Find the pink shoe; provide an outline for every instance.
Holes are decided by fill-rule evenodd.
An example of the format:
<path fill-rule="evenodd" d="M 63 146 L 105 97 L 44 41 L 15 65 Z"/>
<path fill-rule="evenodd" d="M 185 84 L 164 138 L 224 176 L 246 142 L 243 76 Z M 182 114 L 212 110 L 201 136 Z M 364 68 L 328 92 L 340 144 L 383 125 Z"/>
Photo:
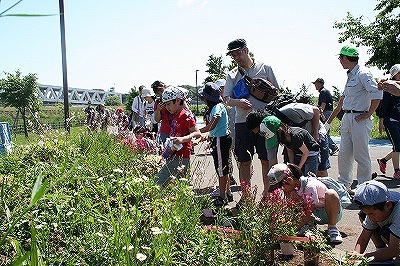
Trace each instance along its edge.
<path fill-rule="evenodd" d="M 395 172 L 393 176 L 394 179 L 400 179 L 400 170 L 399 170 Z"/>
<path fill-rule="evenodd" d="M 378 164 L 381 172 L 384 174 L 386 173 L 386 164 L 381 161 L 381 159 L 377 159 Z"/>

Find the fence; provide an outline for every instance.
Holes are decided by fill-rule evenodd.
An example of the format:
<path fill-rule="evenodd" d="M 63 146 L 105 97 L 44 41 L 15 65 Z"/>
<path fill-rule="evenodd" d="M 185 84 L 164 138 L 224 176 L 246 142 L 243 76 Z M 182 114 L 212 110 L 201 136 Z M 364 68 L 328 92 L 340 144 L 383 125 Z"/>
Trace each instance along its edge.
<path fill-rule="evenodd" d="M 43 128 L 48 129 L 63 129 L 64 127 L 64 121 L 60 121 L 56 123 L 54 123 L 42 124 Z M 11 134 L 14 135 L 19 134 L 23 134 L 24 132 L 24 126 L 22 125 L 17 125 L 17 127 L 11 127 Z M 76 122 L 70 124 L 71 127 L 76 127 L 85 125 L 85 122 L 83 121 L 76 121 Z M 36 131 L 40 131 L 42 129 L 34 129 L 34 130 L 30 127 L 28 127 L 28 132 Z"/>

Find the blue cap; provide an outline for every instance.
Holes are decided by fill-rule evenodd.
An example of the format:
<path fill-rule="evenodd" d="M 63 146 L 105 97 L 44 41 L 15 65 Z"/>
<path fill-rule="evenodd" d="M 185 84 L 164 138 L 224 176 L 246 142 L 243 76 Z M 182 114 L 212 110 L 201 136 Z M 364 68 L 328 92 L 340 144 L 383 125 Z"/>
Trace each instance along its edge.
<path fill-rule="evenodd" d="M 378 181 L 374 180 L 370 180 L 363 183 L 357 186 L 354 197 L 354 201 L 360 202 L 362 206 L 367 206 L 365 205 L 371 206 L 380 203 L 394 200 L 392 194 L 384 184 Z"/>

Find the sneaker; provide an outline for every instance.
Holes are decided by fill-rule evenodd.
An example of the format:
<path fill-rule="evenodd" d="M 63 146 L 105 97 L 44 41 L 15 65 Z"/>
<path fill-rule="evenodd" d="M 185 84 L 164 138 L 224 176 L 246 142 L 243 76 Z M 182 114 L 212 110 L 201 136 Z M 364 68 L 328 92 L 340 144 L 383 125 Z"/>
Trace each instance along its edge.
<path fill-rule="evenodd" d="M 336 227 L 332 227 L 328 229 L 328 233 L 330 240 L 331 243 L 335 244 L 339 244 L 343 242 L 342 236 L 341 235 L 339 231 Z"/>
<path fill-rule="evenodd" d="M 350 196 L 354 196 L 355 194 L 355 189 L 353 190 L 350 185 L 349 186 L 345 186 L 347 191 Z"/>
<path fill-rule="evenodd" d="M 227 197 L 227 201 L 229 202 L 233 202 L 233 194 L 227 194 L 226 197 Z"/>
<path fill-rule="evenodd" d="M 217 199 L 219 197 L 220 193 L 220 191 L 218 187 L 217 187 L 213 190 L 212 195 L 212 199 Z"/>
<path fill-rule="evenodd" d="M 386 173 L 386 163 L 384 163 L 380 160 L 382 159 L 377 159 L 378 164 L 381 172 L 384 174 Z"/>
<path fill-rule="evenodd" d="M 330 156 L 332 156 L 338 152 L 339 150 L 339 149 L 336 145 L 335 148 L 330 152 Z"/>
<path fill-rule="evenodd" d="M 223 199 L 223 198 L 219 196 L 219 197 L 216 198 L 213 203 L 215 207 L 220 208 L 226 205 L 227 205 L 228 201 L 227 203 L 227 199 Z"/>
<path fill-rule="evenodd" d="M 230 186 L 233 186 L 237 184 L 237 183 L 234 178 L 233 175 L 230 175 Z"/>
<path fill-rule="evenodd" d="M 394 179 L 400 179 L 400 170 L 399 170 L 395 172 L 393 176 Z"/>

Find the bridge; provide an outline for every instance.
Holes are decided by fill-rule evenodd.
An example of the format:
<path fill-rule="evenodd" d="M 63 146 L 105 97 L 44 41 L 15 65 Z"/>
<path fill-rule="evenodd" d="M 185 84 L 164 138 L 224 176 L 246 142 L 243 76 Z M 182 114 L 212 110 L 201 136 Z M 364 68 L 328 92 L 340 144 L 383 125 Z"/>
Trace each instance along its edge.
<path fill-rule="evenodd" d="M 70 104 L 79 105 L 86 105 L 89 100 L 95 105 L 103 103 L 104 105 L 105 100 L 110 96 L 118 96 L 122 102 L 123 98 L 123 94 L 110 91 L 99 90 L 97 89 L 90 90 L 68 87 L 68 96 Z M 48 104 L 62 102 L 64 101 L 63 91 L 63 87 L 59 86 L 48 85 L 44 85 L 40 84 L 38 90 L 38 97 L 42 100 L 44 104 Z"/>

